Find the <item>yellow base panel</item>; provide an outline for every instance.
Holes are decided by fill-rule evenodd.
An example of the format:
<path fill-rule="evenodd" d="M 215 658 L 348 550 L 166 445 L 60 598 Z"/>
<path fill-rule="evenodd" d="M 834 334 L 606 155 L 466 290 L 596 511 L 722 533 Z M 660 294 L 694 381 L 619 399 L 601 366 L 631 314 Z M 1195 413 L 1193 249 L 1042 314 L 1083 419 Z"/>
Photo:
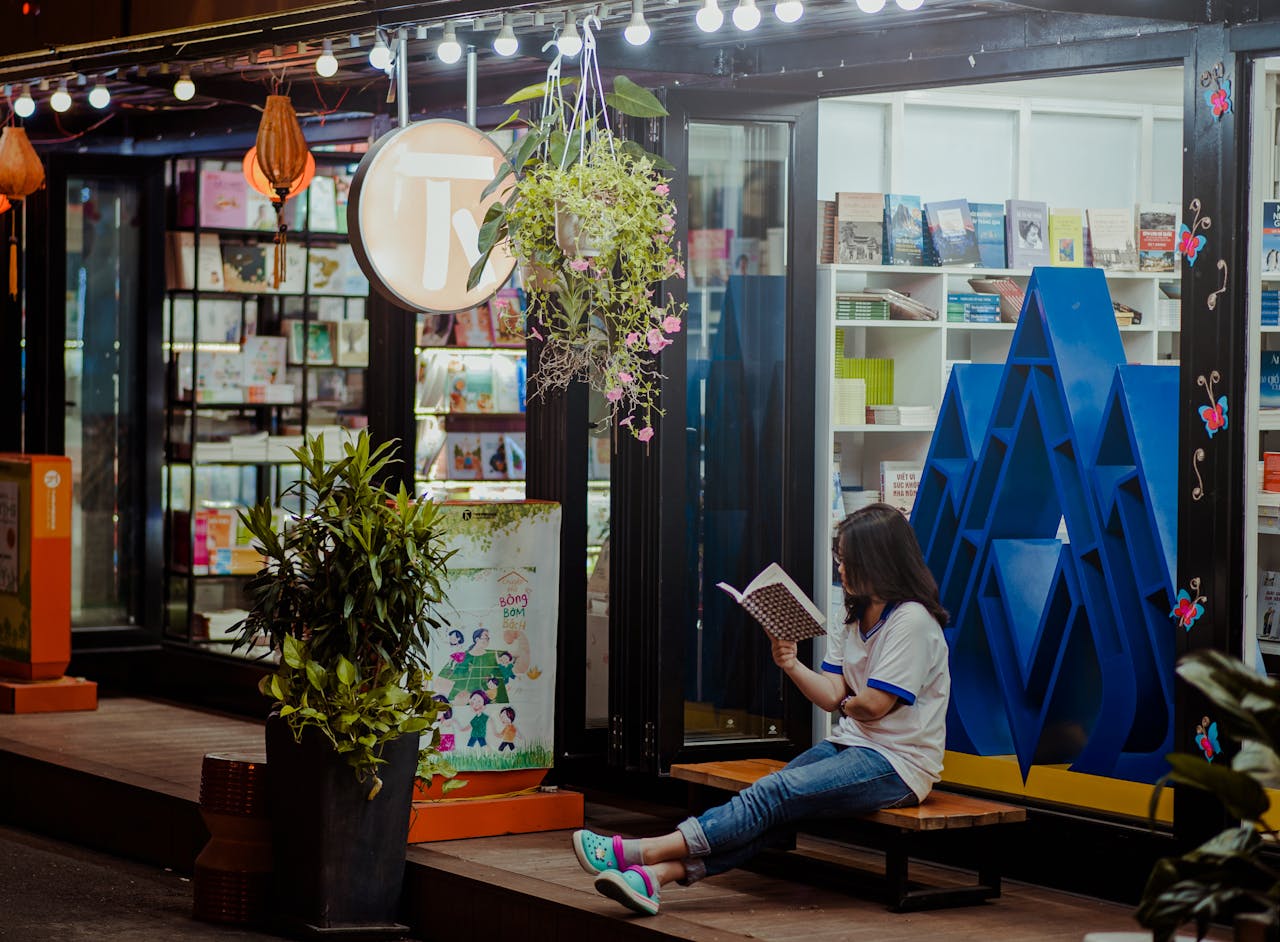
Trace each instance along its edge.
<path fill-rule="evenodd" d="M 943 783 L 983 789 L 1007 795 L 1056 803 L 1080 808 L 1130 816 L 1147 820 L 1153 785 L 1069 771 L 1065 766 L 1032 766 L 1025 784 L 1022 779 L 1016 756 L 977 756 L 949 751 L 945 753 Z M 1156 820 L 1162 823 L 1171 823 L 1173 816 L 1173 794 L 1171 788 L 1164 788 L 1157 806 Z"/>

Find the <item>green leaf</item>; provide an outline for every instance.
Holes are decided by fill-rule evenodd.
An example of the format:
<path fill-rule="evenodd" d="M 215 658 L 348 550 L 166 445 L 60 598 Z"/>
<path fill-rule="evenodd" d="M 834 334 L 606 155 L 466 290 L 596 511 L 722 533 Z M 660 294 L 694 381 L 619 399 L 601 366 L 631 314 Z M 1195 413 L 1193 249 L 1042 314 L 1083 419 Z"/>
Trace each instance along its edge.
<path fill-rule="evenodd" d="M 287 634 L 283 640 L 282 656 L 287 665 L 296 669 L 302 666 L 301 646 L 294 636 Z"/>
<path fill-rule="evenodd" d="M 635 141 L 627 140 L 621 143 L 620 150 L 636 159 L 648 159 L 656 169 L 667 171 L 674 171 L 675 167 L 663 157 L 648 151 Z"/>
<path fill-rule="evenodd" d="M 463 787 L 468 784 L 467 780 L 452 779 L 446 782 L 445 782 L 441 789 L 442 795 Z"/>
<path fill-rule="evenodd" d="M 520 118 L 520 109 L 516 108 L 508 118 L 494 128 L 494 131 L 501 131 Z"/>
<path fill-rule="evenodd" d="M 663 117 L 667 116 L 668 112 L 654 95 L 625 76 L 618 75 L 614 81 L 614 91 L 606 97 L 607 103 L 625 115 L 644 118 Z"/>
<path fill-rule="evenodd" d="M 323 690 L 327 674 L 323 667 L 314 660 L 308 660 L 305 667 L 308 679 L 312 686 L 317 690 Z"/>
<path fill-rule="evenodd" d="M 548 82 L 542 81 L 537 83 L 523 87 L 504 100 L 504 104 L 516 104 L 527 101 L 542 100 L 546 92 Z M 558 80 L 558 84 L 562 87 L 566 87 L 579 81 L 574 77 L 563 77 Z"/>
<path fill-rule="evenodd" d="M 1187 754 L 1174 753 L 1166 757 L 1173 769 L 1166 778 L 1175 783 L 1192 786 L 1209 792 L 1218 798 L 1233 817 L 1246 821 L 1258 821 L 1270 806 L 1270 799 L 1260 784 L 1248 775 L 1234 770 L 1223 764 L 1211 763 L 1200 757 Z"/>
<path fill-rule="evenodd" d="M 355 683 L 357 676 L 357 671 L 353 664 L 344 656 L 340 655 L 336 666 L 336 674 L 340 682 L 343 686 L 350 687 Z"/>
<path fill-rule="evenodd" d="M 534 130 L 527 133 L 521 141 L 513 158 L 511 164 L 517 174 L 522 172 L 529 161 L 535 153 L 547 139 L 544 131 Z"/>

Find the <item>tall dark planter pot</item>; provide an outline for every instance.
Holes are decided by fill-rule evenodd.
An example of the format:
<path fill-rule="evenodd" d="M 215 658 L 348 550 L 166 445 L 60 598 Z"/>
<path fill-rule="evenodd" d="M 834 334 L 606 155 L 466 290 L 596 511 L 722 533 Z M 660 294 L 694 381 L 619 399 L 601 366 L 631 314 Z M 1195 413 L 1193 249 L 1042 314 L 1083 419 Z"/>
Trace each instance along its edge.
<path fill-rule="evenodd" d="M 320 732 L 308 728 L 297 743 L 287 721 L 274 714 L 267 720 L 266 737 L 274 862 L 277 896 L 273 907 L 279 929 L 299 937 L 371 940 L 400 937 L 408 931 L 396 918 L 401 893 L 419 736 L 404 736 L 385 745 L 382 756 L 388 762 L 378 768 L 384 786 L 375 798 L 368 800 L 370 782 L 359 783 L 353 769 Z"/>

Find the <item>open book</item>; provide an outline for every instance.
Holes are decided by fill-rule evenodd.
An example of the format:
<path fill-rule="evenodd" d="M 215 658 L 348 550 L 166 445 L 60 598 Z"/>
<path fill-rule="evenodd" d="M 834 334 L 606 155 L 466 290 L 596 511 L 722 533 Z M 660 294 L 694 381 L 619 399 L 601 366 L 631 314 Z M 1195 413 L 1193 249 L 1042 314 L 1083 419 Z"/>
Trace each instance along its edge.
<path fill-rule="evenodd" d="M 740 603 L 742 607 L 757 620 L 768 634 L 779 640 L 798 641 L 824 635 L 825 616 L 776 562 L 764 569 L 741 593 L 723 581 L 717 585 Z"/>

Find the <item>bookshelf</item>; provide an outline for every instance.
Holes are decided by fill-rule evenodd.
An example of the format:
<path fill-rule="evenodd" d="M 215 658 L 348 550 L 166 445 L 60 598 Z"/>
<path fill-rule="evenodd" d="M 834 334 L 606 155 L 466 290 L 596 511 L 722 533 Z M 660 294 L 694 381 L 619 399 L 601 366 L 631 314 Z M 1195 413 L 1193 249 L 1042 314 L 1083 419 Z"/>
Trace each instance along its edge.
<path fill-rule="evenodd" d="M 166 371 L 166 419 L 163 488 L 165 567 L 165 639 L 230 655 L 231 628 L 245 615 L 244 585 L 262 564 L 238 518 L 238 510 L 262 500 L 277 500 L 301 472 L 290 452 L 309 434 L 324 433 L 327 453 L 340 457 L 343 443 L 367 422 L 364 381 L 370 350 L 365 305 L 369 288 L 350 251 L 345 234 L 345 196 L 358 154 L 316 153 L 317 173 L 310 187 L 287 204 L 288 244 L 280 286 L 274 285 L 274 211 L 244 180 L 240 156 L 174 159 L 166 169 L 169 201 L 163 343 Z"/>

